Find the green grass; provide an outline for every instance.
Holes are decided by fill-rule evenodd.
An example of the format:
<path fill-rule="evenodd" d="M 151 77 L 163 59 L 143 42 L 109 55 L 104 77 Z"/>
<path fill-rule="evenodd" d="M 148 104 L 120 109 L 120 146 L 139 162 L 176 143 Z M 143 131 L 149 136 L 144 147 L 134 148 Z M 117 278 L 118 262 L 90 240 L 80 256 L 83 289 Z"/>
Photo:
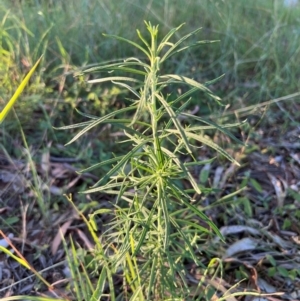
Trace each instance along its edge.
<path fill-rule="evenodd" d="M 74 80 L 72 74 L 67 76 L 63 75 L 81 66 L 123 57 L 136 56 L 136 51 L 125 45 L 121 46 L 113 40 L 105 39 L 101 33 L 114 34 L 136 41 L 135 31 L 144 20 L 148 20 L 155 24 L 159 24 L 162 36 L 170 29 L 184 22 L 187 24 L 181 34 L 192 31 L 196 27 L 203 27 L 201 39 L 220 40 L 219 44 L 213 44 L 200 50 L 192 49 L 181 56 L 180 60 L 173 58 L 166 67 L 173 73 L 183 73 L 201 82 L 209 80 L 225 74 L 225 78 L 213 87 L 213 91 L 231 105 L 229 109 L 240 108 L 290 94 L 299 90 L 299 21 L 299 6 L 291 9 L 282 6 L 282 1 L 249 2 L 245 1 L 188 1 L 183 3 L 166 1 L 129 1 L 116 4 L 110 1 L 79 1 L 73 0 L 66 6 L 63 1 L 55 1 L 51 4 L 47 1 L 3 1 L 0 10 L 2 51 L 7 51 L 1 61 L 2 71 L 0 98 L 4 102 L 17 86 L 23 75 L 41 54 L 45 54 L 39 73 L 30 87 L 26 98 L 19 105 L 23 113 L 20 117 L 25 133 L 30 132 L 34 125 L 28 117 L 33 110 L 42 121 L 37 127 L 34 139 L 45 133 L 57 142 L 62 143 L 61 136 L 50 129 L 52 125 L 58 126 L 76 121 L 77 115 L 72 112 L 75 106 L 87 113 L 99 112 L 108 113 L 112 97 L 117 104 L 117 95 L 100 87 L 91 88 Z M 201 105 L 203 114 L 218 113 L 220 108 L 196 95 L 191 105 Z M 14 136 L 19 136 L 18 126 L 11 122 L 6 131 Z M 53 112 L 64 112 L 59 114 Z"/>
<path fill-rule="evenodd" d="M 299 74 L 296 68 L 299 57 L 299 34 L 298 30 L 299 22 L 297 15 L 299 8 L 293 9 L 282 8 L 282 1 L 267 1 L 250 4 L 246 1 L 225 1 L 189 1 L 181 4 L 179 0 L 177 6 L 168 1 L 138 2 L 123 2 L 117 6 L 109 1 L 70 1 L 65 9 L 63 2 L 57 1 L 50 6 L 47 1 L 32 2 L 32 5 L 23 5 L 21 11 L 19 5 L 14 5 L 5 26 L 11 39 L 10 52 L 17 61 L 24 59 L 30 62 L 35 61 L 42 52 L 46 50 L 44 66 L 47 71 L 42 78 L 55 89 L 61 82 L 61 78 L 55 78 L 66 68 L 66 64 L 70 64 L 69 68 L 110 60 L 112 55 L 119 58 L 137 55 L 127 46 L 120 47 L 116 42 L 103 39 L 102 33 L 114 34 L 136 40 L 135 30 L 145 19 L 161 25 L 162 34 L 186 21 L 186 32 L 192 31 L 194 27 L 203 26 L 202 39 L 220 39 L 221 43 L 200 51 L 189 51 L 178 61 L 170 62 L 170 68 L 177 72 L 189 73 L 195 77 L 206 80 L 225 73 L 226 78 L 221 87 L 215 87 L 233 104 L 236 100 L 233 96 L 239 96 L 247 104 L 289 94 L 299 88 L 297 78 Z M 75 83 L 70 76 L 66 81 L 68 93 L 71 97 L 78 96 L 78 89 L 69 89 Z M 2 16 L 8 11 L 2 8 Z M 14 13 L 18 19 L 13 18 Z M 62 40 L 62 47 L 59 45 Z M 230 89 L 230 93 L 225 88 Z"/>
<path fill-rule="evenodd" d="M 30 61 L 46 49 L 45 66 L 49 80 L 54 78 L 52 71 L 62 64 L 68 63 L 76 66 L 136 55 L 136 51 L 125 45 L 121 46 L 114 41 L 104 39 L 102 33 L 124 36 L 132 40 L 136 40 L 135 30 L 145 20 L 160 24 L 162 37 L 171 28 L 175 27 L 185 21 L 186 25 L 182 34 L 192 31 L 196 27 L 203 26 L 202 38 L 210 40 L 215 39 L 220 39 L 221 43 L 200 51 L 193 50 L 189 51 L 178 61 L 170 61 L 170 67 L 179 72 L 193 72 L 194 76 L 209 78 L 213 72 L 212 78 L 219 74 L 226 73 L 228 81 L 234 85 L 259 82 L 261 86 L 259 90 L 264 98 L 281 96 L 293 92 L 297 84 L 295 76 L 300 75 L 295 71 L 299 58 L 299 7 L 289 9 L 282 6 L 282 1 L 267 1 L 250 3 L 246 1 L 187 1 L 183 2 L 157 1 L 128 1 L 116 4 L 110 1 L 82 1 L 70 0 L 66 6 L 63 1 L 54 1 L 51 6 L 48 1 L 26 1 L 21 10 L 19 5 L 14 5 L 10 14 L 15 14 L 19 19 L 17 24 L 15 20 L 7 21 L 9 28 L 12 23 L 16 27 L 9 30 L 9 34 L 13 38 L 12 47 L 16 58 L 24 57 Z M 62 43 L 65 53 L 61 51 L 57 39 Z M 7 11 L 3 9 L 2 16 Z M 281 93 L 287 89 L 287 93 Z"/>
<path fill-rule="evenodd" d="M 39 125 L 40 132 L 50 127 L 51 123 L 57 126 L 70 123 L 73 107 L 84 106 L 84 112 L 92 113 L 96 110 L 103 114 L 109 111 L 111 97 L 104 97 L 105 89 L 98 87 L 93 89 L 93 95 L 90 88 L 75 81 L 71 74 L 67 76 L 63 75 L 81 66 L 108 61 L 114 58 L 136 56 L 137 52 L 126 45 L 121 46 L 114 41 L 103 37 L 102 33 L 118 35 L 136 41 L 135 31 L 144 20 L 148 20 L 155 24 L 160 24 L 161 37 L 171 28 L 185 22 L 186 26 L 180 36 L 191 31 L 196 27 L 203 27 L 201 38 L 209 40 L 220 40 L 219 44 L 213 44 L 199 50 L 195 48 L 188 51 L 179 58 L 171 59 L 166 67 L 173 73 L 183 73 L 201 82 L 209 80 L 225 74 L 225 78 L 211 89 L 231 105 L 230 109 L 239 108 L 291 94 L 299 90 L 299 35 L 299 6 L 292 9 L 284 7 L 281 0 L 257 2 L 239 1 L 188 1 L 182 2 L 158 1 L 128 1 L 116 4 L 110 1 L 82 1 L 70 0 L 66 6 L 63 1 L 15 1 L 4 1 L 0 8 L 0 20 L 5 20 L 1 30 L 3 50 L 8 51 L 5 60 L 1 60 L 3 73 L 1 99 L 5 100 L 3 96 L 12 93 L 26 68 L 24 64 L 31 64 L 44 52 L 43 67 L 28 91 L 28 99 L 20 105 L 23 111 L 24 127 L 33 128 L 27 117 L 30 110 L 39 111 L 42 103 L 61 111 L 66 111 L 66 115 L 54 114 L 54 110 L 43 111 L 41 119 L 45 120 L 45 113 L 51 115 L 49 122 Z M 218 107 L 196 95 L 191 105 L 201 105 L 203 114 L 220 111 Z M 51 138 L 56 139 L 56 133 L 51 132 Z M 8 7 L 12 8 L 5 19 Z M 17 78 L 12 83 L 9 78 Z M 31 109 L 26 109 L 29 103 Z"/>
<path fill-rule="evenodd" d="M 125 271 L 122 283 L 115 292 L 121 296 L 120 286 L 128 289 L 126 293 L 142 301 L 147 294 L 163 295 L 162 289 L 169 291 L 176 287 L 167 276 L 163 288 L 154 284 L 153 275 L 155 269 L 169 275 L 164 263 L 169 260 L 171 269 L 175 270 L 189 265 L 195 258 L 185 248 L 173 248 L 171 253 L 166 252 L 168 241 L 163 234 L 171 230 L 166 222 L 178 219 L 186 232 L 181 236 L 174 233 L 170 241 L 189 239 L 202 251 L 200 272 L 213 278 L 224 276 L 221 260 L 217 270 L 211 266 L 212 258 L 221 256 L 218 246 L 208 245 L 212 234 L 196 237 L 184 224 L 184 220 L 199 221 L 199 217 L 180 210 L 170 214 L 176 205 L 166 207 L 159 196 L 153 210 L 157 210 L 154 225 L 147 239 L 158 241 L 161 258 L 154 258 L 151 271 L 142 258 L 135 258 L 139 232 L 142 237 L 152 214 L 137 207 L 128 209 L 101 207 L 115 198 L 103 196 L 103 186 L 95 194 L 79 195 L 78 191 L 87 190 L 96 181 L 84 176 L 78 180 L 73 172 L 53 182 L 41 166 L 42 157 L 49 152 L 51 156 L 78 159 L 73 166 L 78 171 L 102 162 L 99 170 L 90 170 L 98 180 L 107 175 L 116 177 L 103 162 L 115 158 L 113 153 L 123 155 L 146 138 L 129 135 L 127 143 L 120 143 L 123 137 L 110 135 L 123 130 L 115 124 L 92 129 L 69 146 L 62 146 L 80 131 L 69 126 L 69 131 L 57 131 L 53 126 L 57 128 L 86 121 L 89 115 L 100 117 L 122 111 L 118 118 L 136 121 L 141 118 L 144 123 L 135 127 L 145 127 L 145 136 L 150 135 L 149 116 L 161 121 L 160 130 L 169 126 L 167 116 L 173 113 L 163 100 L 165 116 L 141 114 L 135 115 L 136 119 L 126 109 L 131 103 L 125 85 L 112 86 L 108 81 L 100 85 L 90 84 L 99 77 L 93 73 L 84 73 L 74 79 L 74 72 L 80 73 L 99 63 L 103 66 L 109 62 L 128 57 L 143 59 L 143 53 L 130 45 L 103 36 L 102 34 L 116 35 L 138 43 L 137 28 L 146 37 L 147 31 L 143 25 L 144 19 L 159 25 L 158 40 L 162 39 L 171 29 L 184 22 L 182 29 L 174 34 L 175 41 L 199 27 L 203 27 L 197 36 L 189 38 L 190 43 L 200 40 L 219 40 L 219 42 L 191 48 L 169 58 L 160 68 L 161 74 L 183 75 L 203 84 L 224 74 L 223 78 L 209 86 L 213 94 L 221 98 L 226 107 L 220 106 L 201 92 L 195 92 L 185 110 L 200 109 L 197 115 L 209 118 L 210 125 L 202 130 L 213 139 L 215 149 L 224 153 L 214 162 L 226 166 L 224 156 L 237 158 L 242 164 L 242 170 L 246 168 L 247 156 L 259 149 L 263 135 L 254 129 L 259 127 L 270 132 L 280 126 L 276 135 L 280 137 L 292 128 L 299 126 L 298 99 L 300 71 L 300 5 L 291 8 L 283 7 L 283 1 L 233 1 L 157 1 L 70 0 L 66 1 L 4 1 L 0 5 L 0 101 L 4 106 L 34 63 L 43 53 L 43 60 L 15 109 L 18 119 L 11 114 L 0 129 L 1 149 L 14 165 L 30 163 L 29 171 L 23 166 L 18 171 L 29 179 L 21 199 L 13 189 L 4 190 L 9 193 L 1 206 L 13 209 L 14 221 L 7 215 L 0 216 L 0 224 L 6 232 L 14 232 L 17 237 L 26 223 L 35 218 L 45 230 L 48 226 L 45 216 L 60 216 L 71 208 L 63 195 L 55 196 L 49 193 L 51 187 L 69 187 L 71 177 L 75 182 L 65 192 L 73 192 L 73 204 L 81 210 L 78 214 L 91 214 L 89 219 L 85 221 L 89 228 L 89 237 L 97 241 L 98 230 L 112 236 L 104 245 L 106 252 L 114 250 L 113 263 L 107 258 L 102 245 L 98 246 L 96 268 L 90 259 L 91 255 L 73 239 L 68 259 L 73 278 L 80 278 L 80 285 L 72 288 L 72 293 L 81 298 L 107 292 L 106 278 L 111 291 L 118 276 L 111 275 L 122 265 Z M 256 217 L 256 208 L 248 190 L 255 189 L 263 208 L 268 208 L 270 199 L 265 197 L 258 181 L 246 172 L 235 175 L 236 169 L 219 180 L 219 184 L 225 181 L 231 187 L 223 190 L 213 187 L 210 171 L 214 163 L 206 160 L 216 154 L 202 147 L 198 153 L 206 168 L 195 174 L 203 192 L 197 210 L 212 213 L 219 228 L 241 214 L 251 219 Z M 151 141 L 154 146 L 153 154 L 145 152 L 144 157 L 122 159 L 118 176 L 126 178 L 128 163 L 135 172 L 129 175 L 145 190 L 148 182 L 138 182 L 135 177 L 147 174 L 159 165 L 146 169 L 141 168 L 146 157 L 167 156 L 160 163 L 168 160 L 169 153 L 161 153 L 160 144 L 154 135 Z M 246 118 L 251 113 L 250 125 L 230 130 L 245 142 L 250 142 L 250 147 L 238 154 L 238 148 L 225 137 L 226 131 L 217 135 L 212 128 L 217 120 L 221 127 Z M 285 230 L 290 230 L 299 213 L 296 205 L 287 204 L 275 214 L 283 222 Z M 178 123 L 164 135 L 164 145 L 172 145 L 171 134 L 180 137 L 189 153 L 188 142 L 199 139 L 189 131 L 185 133 Z M 172 102 L 187 90 L 185 86 L 172 84 L 164 91 L 171 94 L 167 101 Z M 124 187 L 105 187 L 111 192 L 125 194 L 125 202 L 136 201 L 140 196 L 126 195 Z M 216 290 L 200 280 L 198 288 L 207 298 Z M 278 150 L 270 146 L 262 150 L 271 157 L 276 155 Z M 186 189 L 187 182 L 174 178 L 175 187 Z M 181 273 L 182 280 L 176 292 L 184 292 L 187 286 Z M 272 262 L 273 270 L 269 269 L 269 274 L 279 271 L 284 274 L 282 268 Z M 259 103 L 284 97 L 278 105 Z M 26 217 L 17 205 L 21 201 L 28 209 Z M 224 213 L 212 211 L 217 204 L 224 206 Z M 32 192 L 42 186 L 44 191 L 38 195 L 38 201 Z M 182 253 L 186 265 L 177 263 L 178 253 Z M 248 274 L 241 269 L 234 275 L 239 279 Z M 288 193 L 290 199 L 298 198 L 298 192 Z M 40 246 L 34 246 L 35 256 L 42 252 Z M 149 216 L 146 224 L 140 220 L 142 214 Z M 215 204 L 203 205 L 209 199 L 217 200 Z M 43 193 L 47 203 L 41 209 Z M 99 261 L 105 267 L 99 275 Z M 167 191 L 158 189 L 154 192 L 160 195 Z M 190 120 L 193 127 L 201 120 Z M 106 223 L 118 230 L 113 233 Z M 179 167 L 169 164 L 173 172 Z M 204 135 L 200 143 L 209 141 Z M 124 231 L 132 226 L 133 233 Z M 112 213 L 116 214 L 113 221 L 109 217 Z M 138 74 L 133 74 L 134 80 L 138 79 Z M 145 268 L 140 270 L 141 260 Z M 142 226 L 133 226 L 138 221 Z M 120 238 L 126 242 L 123 246 Z"/>

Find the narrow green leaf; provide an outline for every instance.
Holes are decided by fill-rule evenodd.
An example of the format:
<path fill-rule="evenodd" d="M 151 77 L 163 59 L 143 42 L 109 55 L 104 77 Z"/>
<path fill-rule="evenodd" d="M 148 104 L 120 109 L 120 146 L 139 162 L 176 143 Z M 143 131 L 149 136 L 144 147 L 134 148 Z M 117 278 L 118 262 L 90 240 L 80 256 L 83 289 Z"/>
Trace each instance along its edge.
<path fill-rule="evenodd" d="M 149 300 L 153 299 L 151 297 L 154 291 L 156 275 L 157 275 L 157 264 L 158 259 L 156 255 L 154 253 L 152 260 L 151 272 L 150 273 L 148 289 L 147 299 L 145 300 Z"/>
<path fill-rule="evenodd" d="M 131 297 L 129 301 L 138 301 L 142 300 L 141 298 L 142 288 L 140 285 L 134 292 L 134 293 Z"/>
<path fill-rule="evenodd" d="M 175 113 L 176 116 L 180 116 L 180 115 L 184 109 L 188 106 L 192 99 L 191 96 L 187 101 L 176 110 Z M 170 119 L 167 124 L 166 123 L 165 129 L 168 129 L 170 126 L 172 122 L 171 119 Z M 170 104 L 173 105 L 174 105 L 180 97 L 175 100 L 175 101 Z M 193 88 L 192 91 L 193 89 L 197 90 L 197 88 Z"/>
<path fill-rule="evenodd" d="M 167 45 L 173 45 L 175 44 L 168 43 L 169 39 L 173 36 L 175 32 L 179 30 L 184 24 L 185 26 L 185 23 L 182 24 L 177 27 L 170 30 L 165 36 L 160 43 L 160 45 L 159 45 L 157 50 L 157 54 L 159 54 L 163 48 Z"/>
<path fill-rule="evenodd" d="M 215 129 L 215 127 L 213 126 L 195 126 L 191 127 L 185 128 L 186 131 L 191 132 L 199 131 L 210 129 Z M 230 124 L 226 124 L 222 125 L 222 128 L 230 128 L 234 127 L 243 126 L 243 125 L 248 122 L 246 120 L 241 122 Z M 190 119 L 194 119 L 195 116 L 193 115 L 191 115 Z"/>
<path fill-rule="evenodd" d="M 198 135 L 191 133 L 187 132 L 187 136 L 193 139 L 197 140 L 210 147 L 214 149 L 225 157 L 229 160 L 234 163 L 238 166 L 240 166 L 239 162 L 238 162 L 229 154 L 222 148 L 212 141 L 210 138 L 202 136 L 203 135 Z"/>
<path fill-rule="evenodd" d="M 80 68 L 80 72 L 75 73 L 75 76 L 81 75 L 87 73 L 92 73 L 110 70 L 110 68 L 115 68 L 119 66 L 137 66 L 144 67 L 148 66 L 140 61 L 130 62 L 127 61 L 123 59 L 116 59 L 112 61 L 106 61 L 102 63 L 93 64 Z"/>
<path fill-rule="evenodd" d="M 55 38 L 58 46 L 59 51 L 65 63 L 69 63 L 70 59 L 70 56 L 69 55 L 63 46 L 63 45 L 60 39 L 56 36 Z"/>
<path fill-rule="evenodd" d="M 212 43 L 219 42 L 219 40 L 211 40 L 213 41 L 207 40 L 202 40 L 204 41 L 199 41 L 195 43 L 191 44 L 188 45 L 172 52 L 168 57 L 168 59 L 172 56 L 178 53 L 191 48 L 194 47 L 198 46 L 202 44 L 208 44 Z"/>
<path fill-rule="evenodd" d="M 132 45 L 142 51 L 147 56 L 149 60 L 151 60 L 151 56 L 150 53 L 149 53 L 142 47 L 138 44 L 132 41 L 115 35 L 111 35 L 103 34 L 105 36 L 117 39 L 118 40 L 123 41 Z"/>
<path fill-rule="evenodd" d="M 176 221 L 177 223 L 182 222 L 182 223 L 184 226 L 188 226 L 192 228 L 196 228 L 195 229 L 197 232 L 197 234 L 201 235 L 201 233 L 211 234 L 209 233 L 211 233 L 208 228 L 203 227 L 196 223 L 190 221 L 186 219 L 180 219 L 176 218 Z"/>
<path fill-rule="evenodd" d="M 68 145 L 72 143 L 78 139 L 81 136 L 92 128 L 102 123 L 106 120 L 113 117 L 118 114 L 119 114 L 132 110 L 137 107 L 128 107 L 124 108 L 114 112 L 112 112 L 92 122 L 77 134 L 65 145 Z M 62 127 L 58 129 L 62 129 L 66 128 L 66 127 Z M 72 125 L 71 125 L 67 128 L 72 128 Z"/>
<path fill-rule="evenodd" d="M 185 134 L 185 132 L 180 123 L 174 111 L 164 99 L 163 97 L 158 94 L 155 95 L 162 104 L 168 113 L 173 123 L 177 129 L 180 136 L 184 143 L 186 148 L 189 153 L 192 153 L 189 143 Z"/>
<path fill-rule="evenodd" d="M 198 88 L 196 87 L 194 87 L 192 88 L 186 92 L 175 99 L 172 103 L 174 105 L 182 100 L 186 98 L 190 95 L 198 90 Z"/>
<path fill-rule="evenodd" d="M 186 136 L 202 143 L 214 149 L 225 157 L 229 160 L 234 163 L 238 166 L 240 166 L 240 164 L 230 155 L 222 148 L 215 143 L 209 138 L 202 135 L 199 135 L 186 131 Z M 170 129 L 167 130 L 167 132 L 179 133 L 178 130 Z"/>
<path fill-rule="evenodd" d="M 102 267 L 100 275 L 98 279 L 96 289 L 94 291 L 93 295 L 92 295 L 90 300 L 93 301 L 97 301 L 101 300 L 101 297 L 104 291 L 106 282 L 106 268 L 104 267 Z"/>
<path fill-rule="evenodd" d="M 192 246 L 189 239 L 186 236 L 182 230 L 179 226 L 174 218 L 170 217 L 170 220 L 171 222 L 185 242 L 188 249 L 194 261 L 194 262 L 199 264 L 199 261 L 196 256 Z"/>
<path fill-rule="evenodd" d="M 195 161 L 183 163 L 185 167 L 194 166 L 204 165 L 210 163 L 212 163 L 216 158 L 217 157 L 213 157 L 213 158 L 205 160 L 199 161 Z"/>
<path fill-rule="evenodd" d="M 250 178 L 250 182 L 254 188 L 257 192 L 262 193 L 263 191 L 263 189 L 259 182 L 254 179 L 255 178 Z"/>
<path fill-rule="evenodd" d="M 8 225 L 12 225 L 20 221 L 19 217 L 17 216 L 11 216 L 13 217 L 9 217 L 5 218 L 4 222 Z"/>
<path fill-rule="evenodd" d="M 251 201 L 250 202 L 249 198 L 245 197 L 242 197 L 235 199 L 236 204 L 242 203 L 241 204 L 243 208 L 244 213 L 245 211 L 245 216 L 249 218 L 252 218 L 253 216 L 253 207 Z"/>
<path fill-rule="evenodd" d="M 160 79 L 173 79 L 175 80 L 173 83 L 187 84 L 193 87 L 197 88 L 205 93 L 215 100 L 219 105 L 223 106 L 224 105 L 220 103 L 221 99 L 221 98 L 213 94 L 213 92 L 204 85 L 194 80 L 187 77 L 174 74 L 170 74 L 161 76 L 160 75 Z"/>
<path fill-rule="evenodd" d="M 146 76 L 148 74 L 144 71 L 143 71 L 136 69 L 125 67 L 121 67 L 121 66 L 117 68 L 110 68 L 110 70 L 115 71 L 121 71 L 130 73 L 135 74 Z"/>
<path fill-rule="evenodd" d="M 140 250 L 141 247 L 144 242 L 146 235 L 151 227 L 152 225 L 153 217 L 156 212 L 157 205 L 159 200 L 156 200 L 152 207 L 152 208 L 147 218 L 147 222 L 142 224 L 143 229 L 137 244 L 134 251 L 133 256 L 136 256 Z M 143 206 L 146 201 L 146 197 L 152 190 L 153 189 L 157 182 L 155 180 L 152 185 L 146 194 L 145 197 L 142 202 L 142 204 Z M 146 217 L 146 213 L 144 213 L 145 218 Z"/>
<path fill-rule="evenodd" d="M 29 81 L 31 77 L 36 69 L 42 58 L 42 56 L 41 56 L 25 77 L 17 89 L 12 97 L 6 105 L 0 114 L 0 124 L 3 122 L 7 115 L 11 110 L 13 107 L 13 106 L 20 95 Z"/>
<path fill-rule="evenodd" d="M 167 195 L 164 189 L 164 184 L 163 182 L 158 184 L 161 187 L 158 187 L 158 199 L 163 212 L 165 225 L 164 242 L 164 249 L 166 252 L 169 248 L 170 227 L 170 221 L 169 214 L 166 202 L 168 201 Z"/>
<path fill-rule="evenodd" d="M 161 62 L 165 61 L 170 55 L 180 44 L 191 36 L 195 34 L 201 30 L 203 28 L 199 28 L 186 35 L 177 41 L 178 42 L 174 44 L 165 54 L 161 59 Z"/>
<path fill-rule="evenodd" d="M 4 252 L 6 254 L 11 257 L 15 260 L 21 265 L 30 270 L 31 270 L 31 269 L 30 265 L 26 261 L 19 257 L 15 255 L 9 250 L 0 245 L 0 251 Z"/>
<path fill-rule="evenodd" d="M 67 126 L 63 126 L 58 128 L 54 127 L 53 128 L 57 130 L 65 130 L 77 128 L 89 126 L 93 121 L 85 121 L 87 122 L 83 122 L 76 124 L 72 124 Z M 97 119 L 99 118 L 98 116 Z"/>
<path fill-rule="evenodd" d="M 199 177 L 199 182 L 204 185 L 206 184 L 208 187 L 207 183 L 209 176 L 209 174 L 210 170 L 204 167 L 203 169 L 202 167 Z"/>
<path fill-rule="evenodd" d="M 197 215 L 205 222 L 209 225 L 221 240 L 224 241 L 224 239 L 221 233 L 218 228 L 205 214 L 200 211 L 193 205 L 189 203 L 189 202 L 182 198 L 181 201 L 192 211 Z"/>
<path fill-rule="evenodd" d="M 138 80 L 133 78 L 128 77 L 114 76 L 112 77 L 108 77 L 97 79 L 87 81 L 87 82 L 92 84 L 96 83 L 100 83 L 110 81 L 128 81 L 140 83 L 142 82 Z"/>
<path fill-rule="evenodd" d="M 149 44 L 146 40 L 142 35 L 140 31 L 138 29 L 137 32 L 138 36 L 148 49 L 149 53 L 151 53 L 151 48 Z"/>
<path fill-rule="evenodd" d="M 216 123 L 210 120 L 187 113 L 182 113 L 181 115 L 197 120 L 203 123 L 208 124 L 212 126 L 212 128 L 216 128 L 217 129 L 235 141 L 239 144 L 245 146 L 244 142 L 243 142 L 235 137 L 233 134 L 224 127 L 219 125 Z M 241 123 L 238 124 L 241 125 Z"/>
<path fill-rule="evenodd" d="M 176 197 L 177 198 L 184 203 L 188 208 L 189 209 L 197 215 L 212 228 L 219 237 L 224 241 L 223 237 L 218 228 L 208 217 L 192 204 L 190 203 L 191 202 L 186 200 L 191 198 L 188 195 L 184 194 L 184 197 L 180 197 L 181 193 L 182 194 L 184 193 L 175 185 L 171 182 L 169 180 L 168 185 L 172 191 L 172 192 Z"/>
<path fill-rule="evenodd" d="M 222 75 L 212 80 L 205 82 L 205 86 L 208 86 L 214 84 L 222 79 L 225 75 L 226 74 L 222 74 Z"/>
<path fill-rule="evenodd" d="M 81 193 L 87 194 L 89 193 L 100 192 L 111 189 L 121 187 L 122 185 L 121 181 L 120 183 L 111 183 L 95 188 L 86 190 Z M 127 184 L 129 184 L 129 182 L 124 183 Z"/>
<path fill-rule="evenodd" d="M 93 165 L 85 169 L 79 171 L 79 173 L 83 173 L 91 171 L 100 167 L 103 166 L 117 162 L 123 158 L 123 156 L 120 156 L 110 159 L 107 160 Z"/>
<path fill-rule="evenodd" d="M 150 141 L 148 140 L 144 140 L 125 155 L 122 158 L 110 171 L 95 184 L 91 187 L 95 187 L 99 185 L 105 180 L 109 178 L 123 166 L 125 165 L 130 158 L 132 158 L 135 153 L 139 150 L 146 144 Z"/>
<path fill-rule="evenodd" d="M 173 158 L 172 159 L 175 163 L 183 172 L 187 177 L 190 182 L 190 183 L 194 189 L 196 193 L 201 194 L 201 190 L 199 189 L 198 185 L 195 181 L 195 180 L 191 174 L 187 169 L 185 165 L 171 152 L 167 149 L 166 148 L 162 148 L 162 151 L 167 154 L 169 158 Z"/>
<path fill-rule="evenodd" d="M 133 88 L 130 86 L 121 82 L 111 81 L 115 84 L 125 88 L 129 91 L 131 92 L 139 99 L 141 95 Z"/>

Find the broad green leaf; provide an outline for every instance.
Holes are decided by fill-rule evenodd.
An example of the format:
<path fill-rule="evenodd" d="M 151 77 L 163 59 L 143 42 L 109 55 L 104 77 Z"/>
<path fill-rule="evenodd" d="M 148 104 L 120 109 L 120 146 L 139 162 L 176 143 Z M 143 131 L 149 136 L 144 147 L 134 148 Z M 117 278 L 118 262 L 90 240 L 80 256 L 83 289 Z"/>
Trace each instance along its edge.
<path fill-rule="evenodd" d="M 273 267 L 276 267 L 278 265 L 275 258 L 271 255 L 269 254 L 267 254 L 266 257 L 266 259 L 270 262 Z"/>
<path fill-rule="evenodd" d="M 289 278 L 289 272 L 286 268 L 279 266 L 277 268 L 278 273 L 285 278 Z"/>
<path fill-rule="evenodd" d="M 8 225 L 12 225 L 18 222 L 20 221 L 18 220 L 20 220 L 18 216 L 14 216 L 6 218 L 5 218 L 4 222 Z"/>

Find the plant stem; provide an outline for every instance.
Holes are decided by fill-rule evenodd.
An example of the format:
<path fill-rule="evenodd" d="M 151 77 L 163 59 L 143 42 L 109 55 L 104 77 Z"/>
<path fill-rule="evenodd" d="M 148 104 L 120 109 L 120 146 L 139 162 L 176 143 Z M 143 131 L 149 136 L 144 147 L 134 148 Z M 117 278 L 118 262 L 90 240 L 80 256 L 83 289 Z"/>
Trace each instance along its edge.
<path fill-rule="evenodd" d="M 161 151 L 160 140 L 158 134 L 158 119 L 156 98 L 157 88 L 157 74 L 159 70 L 159 57 L 157 57 L 157 27 L 152 27 L 151 44 L 151 71 L 149 75 L 150 79 L 151 87 L 150 95 L 151 99 L 151 121 L 152 127 L 153 143 L 156 160 L 157 176 L 161 177 L 160 173 L 163 166 L 163 155 Z M 157 211 L 158 219 L 158 245 L 160 249 L 163 244 L 163 240 L 162 238 L 164 234 L 163 227 L 163 221 L 162 219 L 163 215 L 163 211 L 161 207 L 162 189 L 162 179 L 160 178 L 157 182 L 157 188 L 158 208 L 158 213 Z"/>

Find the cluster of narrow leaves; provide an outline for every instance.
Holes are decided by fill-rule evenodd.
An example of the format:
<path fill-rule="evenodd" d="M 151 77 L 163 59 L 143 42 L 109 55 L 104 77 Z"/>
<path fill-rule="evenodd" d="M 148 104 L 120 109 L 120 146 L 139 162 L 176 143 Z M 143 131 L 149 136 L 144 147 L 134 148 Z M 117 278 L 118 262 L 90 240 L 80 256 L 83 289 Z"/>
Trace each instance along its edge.
<path fill-rule="evenodd" d="M 238 164 L 233 157 L 203 133 L 208 129 L 216 129 L 239 142 L 228 130 L 232 125 L 221 126 L 207 119 L 186 112 L 194 93 L 199 90 L 213 101 L 219 103 L 220 99 L 207 86 L 220 79 L 201 84 L 190 78 L 175 74 L 161 74 L 162 66 L 171 56 L 210 41 L 200 41 L 188 46 L 182 44 L 185 40 L 199 32 L 199 28 L 174 43 L 170 40 L 182 25 L 173 29 L 158 43 L 158 27 L 146 22 L 146 26 L 150 36 L 149 41 L 137 30 L 142 46 L 132 41 L 116 36 L 112 37 L 138 48 L 145 57 L 145 61 L 135 57 L 120 61 L 115 61 L 84 70 L 80 74 L 99 72 L 110 75 L 88 81 L 92 84 L 110 82 L 129 91 L 132 96 L 131 105 L 101 117 L 82 114 L 90 120 L 82 123 L 64 127 L 62 129 L 84 128 L 68 143 L 73 142 L 95 126 L 108 123 L 123 129 L 126 140 L 122 141 L 129 148 L 127 153 L 123 155 L 115 154 L 113 158 L 90 167 L 81 172 L 90 171 L 108 164 L 112 168 L 90 189 L 84 193 L 101 192 L 112 196 L 113 209 L 102 209 L 94 213 L 88 222 L 90 231 L 94 232 L 97 228 L 94 216 L 104 214 L 112 214 L 111 222 L 103 231 L 101 244 L 95 237 L 96 246 L 95 258 L 102 266 L 102 272 L 97 287 L 104 289 L 106 278 L 111 285 L 113 274 L 122 271 L 133 296 L 139 296 L 139 300 L 161 300 L 168 296 L 172 299 L 187 296 L 189 291 L 184 271 L 184 260 L 188 259 L 200 266 L 200 262 L 195 251 L 195 245 L 200 238 L 213 232 L 222 237 L 217 227 L 193 202 L 195 196 L 201 194 L 201 189 L 189 169 L 207 162 L 197 160 L 196 150 L 204 144 L 214 149 L 221 155 Z M 166 94 L 167 87 L 174 90 L 174 86 L 184 87 L 184 93 L 174 96 Z M 115 297 L 113 289 L 110 284 L 112 301 Z M 182 186 L 182 181 L 189 182 L 188 186 Z M 189 124 L 183 124 L 182 119 L 189 120 Z M 124 117 L 133 112 L 130 118 Z"/>

